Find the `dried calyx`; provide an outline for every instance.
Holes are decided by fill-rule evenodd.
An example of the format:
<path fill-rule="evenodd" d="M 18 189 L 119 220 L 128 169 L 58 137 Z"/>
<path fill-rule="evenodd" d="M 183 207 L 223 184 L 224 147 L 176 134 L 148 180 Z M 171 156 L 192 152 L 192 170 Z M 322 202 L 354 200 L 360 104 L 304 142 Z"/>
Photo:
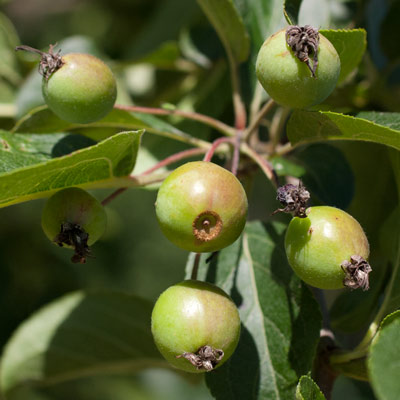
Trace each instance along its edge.
<path fill-rule="evenodd" d="M 372 269 L 368 262 L 362 257 L 358 255 L 354 255 L 350 257 L 350 261 L 346 260 L 340 265 L 345 274 L 343 281 L 343 285 L 348 288 L 352 290 L 359 288 L 362 288 L 363 292 L 369 289 L 369 274 L 372 270 Z"/>
<path fill-rule="evenodd" d="M 316 78 L 315 72 L 318 65 L 318 56 L 319 38 L 319 34 L 318 30 L 309 25 L 305 25 L 304 27 L 296 26 L 289 26 L 286 31 L 286 41 L 288 45 L 294 53 L 297 58 L 302 62 L 306 63 L 311 72 L 313 78 Z M 312 56 L 313 60 L 312 66 L 310 60 L 310 56 Z"/>
<path fill-rule="evenodd" d="M 307 216 L 306 211 L 307 207 L 307 203 L 310 198 L 310 194 L 300 181 L 298 186 L 291 184 L 287 184 L 278 188 L 277 191 L 277 199 L 285 208 L 280 208 L 274 211 L 272 214 L 273 215 L 279 212 L 291 213 L 294 216 L 301 218 L 306 218 Z"/>
<path fill-rule="evenodd" d="M 61 225 L 60 233 L 55 237 L 54 242 L 61 247 L 64 245 L 72 246 L 74 249 L 74 254 L 71 258 L 71 261 L 75 263 L 86 263 L 86 257 L 91 256 L 91 251 L 87 243 L 89 236 L 87 232 L 79 225 L 66 222 Z"/>
<path fill-rule="evenodd" d="M 198 215 L 192 224 L 193 229 L 193 233 L 196 239 L 202 242 L 207 242 L 212 240 L 219 236 L 222 229 L 222 221 L 220 217 L 217 212 L 211 211 L 204 211 Z"/>
<path fill-rule="evenodd" d="M 183 354 L 176 356 L 176 358 L 184 358 L 190 362 L 194 366 L 199 370 L 204 370 L 209 371 L 213 370 L 218 363 L 222 360 L 224 354 L 223 350 L 219 349 L 215 349 L 212 347 L 207 345 L 199 348 L 197 352 L 195 353 L 184 352 Z"/>
<path fill-rule="evenodd" d="M 20 45 L 15 48 L 16 51 L 21 50 L 35 53 L 40 54 L 41 58 L 38 69 L 39 69 L 39 72 L 47 82 L 50 76 L 60 68 L 61 68 L 64 63 L 60 54 L 61 50 L 54 54 L 54 49 L 55 45 L 50 45 L 47 53 L 29 46 L 24 45 Z"/>

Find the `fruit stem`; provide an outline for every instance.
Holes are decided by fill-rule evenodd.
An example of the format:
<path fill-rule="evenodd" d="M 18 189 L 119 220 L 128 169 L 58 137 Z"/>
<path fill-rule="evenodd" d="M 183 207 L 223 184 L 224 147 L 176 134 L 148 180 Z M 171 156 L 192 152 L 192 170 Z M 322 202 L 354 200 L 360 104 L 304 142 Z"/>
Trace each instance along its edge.
<path fill-rule="evenodd" d="M 234 110 L 235 120 L 235 128 L 238 130 L 244 130 L 246 126 L 247 119 L 247 115 L 245 106 L 242 99 L 240 92 L 240 83 L 237 64 L 229 48 L 226 48 L 230 70 L 232 89 L 233 106 Z"/>
<path fill-rule="evenodd" d="M 193 265 L 191 276 L 192 281 L 193 280 L 197 280 L 197 278 L 199 266 L 200 261 L 201 253 L 196 253 L 195 256 L 194 260 Z"/>
<path fill-rule="evenodd" d="M 248 143 L 242 143 L 241 146 L 241 150 L 243 153 L 247 155 L 251 158 L 256 162 L 267 177 L 274 185 L 275 187 L 279 187 L 279 182 L 278 177 L 274 169 L 270 163 L 247 144 Z"/>
<path fill-rule="evenodd" d="M 174 109 L 153 108 L 147 107 L 136 106 L 122 105 L 117 104 L 113 107 L 116 109 L 145 114 L 158 115 L 176 115 L 188 119 L 194 120 L 200 122 L 213 128 L 227 136 L 234 136 L 235 132 L 234 128 L 218 120 L 206 115 L 194 112 L 191 112 Z"/>
<path fill-rule="evenodd" d="M 205 155 L 203 159 L 203 161 L 210 162 L 216 150 L 221 144 L 225 143 L 229 143 L 233 145 L 235 145 L 235 140 L 232 138 L 221 137 L 221 138 L 216 139 L 212 144 L 210 148 Z"/>
<path fill-rule="evenodd" d="M 237 173 L 239 164 L 240 156 L 240 148 L 243 132 L 242 130 L 237 130 L 235 137 L 234 144 L 233 158 L 232 159 L 231 171 L 236 177 Z"/>
<path fill-rule="evenodd" d="M 206 152 L 206 149 L 202 148 L 195 148 L 191 149 L 188 149 L 174 154 L 168 157 L 167 157 L 156 164 L 152 167 L 139 174 L 139 176 L 148 175 L 158 169 L 186 158 L 202 154 Z"/>
<path fill-rule="evenodd" d="M 266 115 L 273 107 L 275 105 L 275 101 L 271 98 L 259 111 L 244 132 L 244 139 L 246 139 L 250 136 L 252 132 L 256 130 L 260 124 L 262 120 Z"/>
<path fill-rule="evenodd" d="M 120 188 L 115 191 L 110 195 L 107 197 L 101 202 L 102 206 L 104 206 L 111 202 L 113 200 L 128 189 L 127 187 L 122 187 L 124 188 Z"/>

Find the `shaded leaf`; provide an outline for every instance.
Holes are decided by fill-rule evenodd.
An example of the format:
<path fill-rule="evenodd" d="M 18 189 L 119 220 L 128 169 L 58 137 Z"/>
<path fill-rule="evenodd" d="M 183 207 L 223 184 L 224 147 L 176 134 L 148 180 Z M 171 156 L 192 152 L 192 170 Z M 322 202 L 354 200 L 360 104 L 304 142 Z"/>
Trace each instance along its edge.
<path fill-rule="evenodd" d="M 250 43 L 248 34 L 241 18 L 232 0 L 197 0 L 202 9 L 217 32 L 230 59 L 231 56 L 237 63 L 244 61 L 248 58 Z"/>
<path fill-rule="evenodd" d="M 299 377 L 308 373 L 311 367 L 319 335 L 321 319 L 317 304 L 307 287 L 294 275 L 288 264 L 282 244 L 286 225 L 278 223 L 263 225 L 259 222 L 247 223 L 243 236 L 231 246 L 221 251 L 207 265 L 205 254 L 200 264 L 199 277 L 215 283 L 229 293 L 238 306 L 242 323 L 241 338 L 237 349 L 227 364 L 206 376 L 207 383 L 215 399 L 293 399 Z M 189 257 L 187 276 L 190 276 L 192 257 Z"/>
<path fill-rule="evenodd" d="M 320 143 L 311 145 L 301 149 L 293 155 L 293 159 L 305 169 L 305 173 L 301 176 L 301 180 L 312 193 L 312 199 L 318 200 L 324 204 L 334 206 L 343 209 L 349 205 L 354 195 L 354 177 L 350 166 L 341 150 L 325 143 Z"/>
<path fill-rule="evenodd" d="M 304 175 L 306 171 L 305 167 L 300 165 L 294 161 L 291 160 L 286 157 L 282 157 L 278 156 L 270 159 L 270 161 L 274 169 L 278 176 L 287 176 L 287 175 L 299 178 Z"/>
<path fill-rule="evenodd" d="M 321 111 L 315 112 L 300 110 L 295 110 L 292 115 L 288 123 L 287 132 L 289 139 L 293 145 L 309 142 L 328 140 L 357 140 L 368 141 L 386 145 L 400 150 L 400 130 L 391 128 L 391 126 L 398 126 L 400 119 L 400 113 L 373 113 L 369 115 L 370 120 L 366 119 L 366 113 L 363 113 L 361 118 L 346 115 L 338 113 Z"/>
<path fill-rule="evenodd" d="M 167 366 L 154 345 L 150 329 L 150 323 L 152 304 L 135 296 L 114 292 L 78 292 L 67 295 L 47 305 L 32 316 L 19 327 L 6 346 L 2 360 L 1 385 L 4 393 L 9 394 L 22 385 L 46 385 L 87 376 L 111 373 L 131 373 L 152 366 Z"/>
<path fill-rule="evenodd" d="M 124 185 L 120 178 L 129 176 L 135 164 L 141 136 L 143 131 L 123 132 L 92 146 L 81 149 L 61 157 L 52 158 L 57 151 L 63 153 L 69 144 L 69 136 L 63 135 L 43 135 L 11 134 L 7 132 L 0 134 L 2 147 L 0 147 L 0 152 L 6 154 L 0 177 L 0 207 L 51 195 L 55 191 L 65 187 L 75 186 L 88 187 L 108 187 L 129 185 L 129 179 L 125 180 Z"/>
<path fill-rule="evenodd" d="M 349 75 L 358 65 L 361 61 L 366 49 L 366 31 L 363 29 L 341 30 L 323 30 L 322 28 L 319 32 L 327 38 L 332 43 L 339 55 L 341 65 L 341 69 L 339 79 L 339 83 L 344 81 Z"/>
<path fill-rule="evenodd" d="M 298 20 L 298 16 L 302 0 L 284 0 L 284 13 L 286 20 L 287 21 L 289 25 L 296 25 Z"/>
<path fill-rule="evenodd" d="M 297 386 L 296 393 L 296 400 L 325 400 L 325 397 L 321 391 L 318 386 L 310 377 L 305 375 L 301 377 Z"/>
<path fill-rule="evenodd" d="M 400 354 L 400 347 L 398 344 L 400 341 L 400 310 L 382 322 L 378 333 L 371 346 L 368 361 L 368 368 L 372 386 L 378 399 L 383 400 L 397 400 L 400 395 L 400 381 L 398 378 Z"/>

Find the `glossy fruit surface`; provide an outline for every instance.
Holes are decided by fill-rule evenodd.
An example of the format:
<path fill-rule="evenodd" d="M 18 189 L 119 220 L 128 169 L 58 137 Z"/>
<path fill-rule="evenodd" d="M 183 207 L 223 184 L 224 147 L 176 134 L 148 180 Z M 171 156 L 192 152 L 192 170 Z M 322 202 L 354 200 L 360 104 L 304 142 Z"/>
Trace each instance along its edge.
<path fill-rule="evenodd" d="M 156 213 L 161 229 L 168 239 L 178 246 L 189 251 L 198 252 L 210 252 L 219 250 L 233 243 L 240 235 L 245 225 L 247 213 L 247 197 L 241 184 L 231 172 L 211 162 L 198 161 L 186 163 L 172 172 L 163 183 L 159 190 L 156 203 Z"/>
<path fill-rule="evenodd" d="M 62 119 L 72 123 L 79 123 L 83 124 L 92 122 L 102 118 L 111 111 L 115 102 L 117 91 L 115 79 L 109 67 L 99 59 L 89 54 L 71 53 L 63 56 L 61 60 L 65 63 L 59 69 L 52 74 L 48 80 L 43 79 L 42 90 L 45 101 L 51 110 Z"/>
<path fill-rule="evenodd" d="M 291 221 L 286 232 L 285 243 L 285 248 L 289 263 L 297 275 L 308 284 L 323 289 L 336 289 L 343 288 L 343 280 L 345 275 L 340 265 L 345 260 L 349 261 L 351 256 L 358 255 L 367 260 L 369 253 L 369 243 L 361 226 L 352 216 L 337 208 L 325 206 L 318 206 L 307 209 L 307 218 L 294 217 Z"/>
<path fill-rule="evenodd" d="M 335 87 L 340 73 L 340 59 L 335 49 L 328 39 L 319 33 L 318 65 L 316 69 L 316 78 L 313 78 L 307 65 L 296 57 L 286 42 L 285 29 L 283 29 L 274 34 L 267 39 L 262 46 L 259 52 L 256 63 L 256 72 L 258 79 L 271 98 L 281 105 L 293 108 L 306 108 L 320 103 L 329 96 Z"/>
<path fill-rule="evenodd" d="M 97 241 L 105 231 L 106 225 L 106 214 L 104 209 L 99 201 L 83 189 L 73 187 L 64 189 L 57 192 L 47 200 L 42 213 L 42 227 L 47 237 L 53 242 L 60 233 L 61 225 L 67 223 L 80 226 L 88 235 L 87 245 L 91 245 Z M 66 247 L 70 247 L 64 244 Z"/>
<path fill-rule="evenodd" d="M 174 366 L 187 372 L 204 372 L 204 369 L 197 369 L 186 358 L 175 358 L 185 352 L 195 353 L 203 346 L 211 346 L 224 352 L 223 358 L 215 367 L 222 365 L 233 353 L 237 345 L 240 334 L 240 319 L 238 311 L 235 305 L 228 295 L 221 289 L 209 283 L 193 280 L 187 280 L 170 287 L 161 294 L 154 307 L 152 314 L 152 331 L 155 342 L 162 355 Z"/>

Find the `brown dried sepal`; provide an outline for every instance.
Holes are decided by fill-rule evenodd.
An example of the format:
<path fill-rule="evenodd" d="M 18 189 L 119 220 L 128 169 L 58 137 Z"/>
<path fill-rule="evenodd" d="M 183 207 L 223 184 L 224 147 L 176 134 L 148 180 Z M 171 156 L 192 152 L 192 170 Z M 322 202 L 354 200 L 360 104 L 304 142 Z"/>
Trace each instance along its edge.
<path fill-rule="evenodd" d="M 307 203 L 310 198 L 310 194 L 300 180 L 298 186 L 291 184 L 287 184 L 278 188 L 277 191 L 277 195 L 276 199 L 284 206 L 284 208 L 280 208 L 274 211 L 272 214 L 273 215 L 280 212 L 290 213 L 300 218 L 306 218 L 307 216 L 306 211 L 307 207 Z"/>
<path fill-rule="evenodd" d="M 185 352 L 182 354 L 175 357 L 178 358 L 184 358 L 190 362 L 194 366 L 199 370 L 203 370 L 210 371 L 214 369 L 217 364 L 221 361 L 224 355 L 223 350 L 219 349 L 215 349 L 208 345 L 200 347 L 196 353 Z"/>
<path fill-rule="evenodd" d="M 89 236 L 81 226 L 77 224 L 73 224 L 68 222 L 61 224 L 60 233 L 55 237 L 54 242 L 61 247 L 64 245 L 72 246 L 74 249 L 74 254 L 71 258 L 72 263 L 86 263 L 86 257 L 91 256 L 91 251 L 87 243 Z"/>
<path fill-rule="evenodd" d="M 38 69 L 40 74 L 41 74 L 47 82 L 51 75 L 64 65 L 61 54 L 60 55 L 61 50 L 54 54 L 54 49 L 55 45 L 49 45 L 49 50 L 47 53 L 29 46 L 23 45 L 17 46 L 15 49 L 16 51 L 21 50 L 32 52 L 41 55 L 41 58 Z"/>
<path fill-rule="evenodd" d="M 341 267 L 345 274 L 343 281 L 344 286 L 352 290 L 359 288 L 362 288 L 363 292 L 369 289 L 369 274 L 372 270 L 372 269 L 368 262 L 362 257 L 358 255 L 354 255 L 350 257 L 350 261 L 346 260 L 342 262 Z"/>
<path fill-rule="evenodd" d="M 319 34 L 318 30 L 309 25 L 305 25 L 304 27 L 296 26 L 289 26 L 286 31 L 286 41 L 288 45 L 294 53 L 294 54 L 301 62 L 305 62 L 311 72 L 313 78 L 316 78 L 315 72 L 318 65 L 318 56 L 319 38 Z M 311 65 L 310 60 L 310 56 L 313 56 L 313 65 Z"/>
<path fill-rule="evenodd" d="M 196 239 L 202 242 L 207 242 L 212 240 L 219 236 L 222 229 L 222 221 L 220 217 L 216 212 L 212 211 L 204 211 L 198 215 L 195 219 L 192 224 L 193 229 L 193 233 Z"/>

